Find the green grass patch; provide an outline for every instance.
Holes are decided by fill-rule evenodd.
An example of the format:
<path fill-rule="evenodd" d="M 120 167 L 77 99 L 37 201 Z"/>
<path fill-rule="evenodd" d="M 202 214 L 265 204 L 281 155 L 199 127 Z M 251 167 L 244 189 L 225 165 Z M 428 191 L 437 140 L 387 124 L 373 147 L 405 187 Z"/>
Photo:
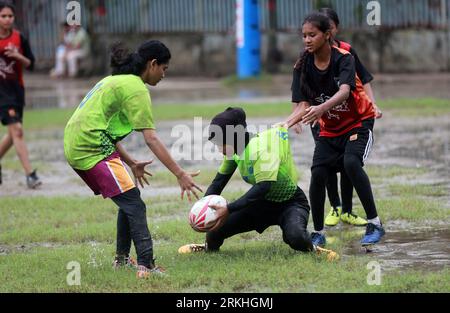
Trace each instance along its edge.
<path fill-rule="evenodd" d="M 370 179 L 375 178 L 377 179 L 388 180 L 392 178 L 402 177 L 405 178 L 414 178 L 421 175 L 425 174 L 429 171 L 425 168 L 421 167 L 415 167 L 417 168 L 412 167 L 390 166 L 382 166 L 368 165 L 364 167 L 366 172 Z"/>
<path fill-rule="evenodd" d="M 279 227 L 270 227 L 261 235 L 254 232 L 240 234 L 226 240 L 220 253 L 183 255 L 176 253 L 182 244 L 204 242 L 204 234 L 193 231 L 189 226 L 187 216 L 192 203 L 180 200 L 178 194 L 153 196 L 144 199 L 147 206 L 147 218 L 154 243 L 155 256 L 158 263 L 167 268 L 169 276 L 165 277 L 153 277 L 144 281 L 136 280 L 134 271 L 127 269 L 115 271 L 110 267 L 115 251 L 117 208 L 113 202 L 99 197 L 2 197 L 0 207 L 0 292 L 274 292 L 439 292 L 450 289 L 450 268 L 428 272 L 420 268 L 382 270 L 381 286 L 367 285 L 368 261 L 384 261 L 375 254 L 364 254 L 353 251 L 349 253 L 349 245 L 357 244 L 365 230 L 364 228 L 344 227 L 327 230 L 328 247 L 337 251 L 342 257 L 339 261 L 330 263 L 320 256 L 296 252 L 284 243 Z M 450 223 L 450 210 L 441 201 L 446 191 L 443 186 L 409 185 L 393 182 L 393 178 L 405 180 L 427 174 L 426 169 L 394 166 L 367 166 L 368 175 L 381 182 L 381 191 L 388 196 L 376 197 L 377 208 L 382 221 L 404 220 L 420 225 L 425 222 L 434 221 Z M 77 261 L 81 267 L 81 286 L 69 286 L 65 280 L 72 269 L 66 269 L 70 261 Z M 156 171 L 153 180 L 164 186 L 175 185 L 175 179 L 166 171 Z M 226 187 L 223 196 L 230 201 L 239 197 L 247 188 L 237 189 L 235 185 Z M 205 168 L 196 181 L 206 186 L 216 173 L 215 169 Z M 363 210 L 358 208 L 358 214 L 364 216 Z M 236 174 L 232 181 L 240 181 Z M 313 221 L 310 214 L 310 228 Z"/>
<path fill-rule="evenodd" d="M 441 222 L 450 222 L 450 210 L 442 202 L 431 199 L 427 199 L 416 197 L 406 196 L 399 198 L 388 198 L 376 199 L 377 210 L 382 220 L 386 221 L 399 219 L 414 222 L 432 221 L 433 220 Z M 360 213 L 364 216 L 364 211 L 363 213 L 362 208 Z"/>
<path fill-rule="evenodd" d="M 386 100 L 377 102 L 381 109 L 386 110 L 391 110 L 395 113 L 404 116 L 416 117 L 431 116 L 437 116 L 450 113 L 450 99 L 423 98 L 421 99 L 398 99 Z"/>
<path fill-rule="evenodd" d="M 16 152 L 14 148 L 11 148 L 1 161 L 1 164 L 5 170 L 6 169 L 16 172 L 24 173 L 24 170 L 22 164 L 18 158 Z M 52 166 L 49 164 L 40 160 L 31 160 L 33 167 L 38 169 L 43 172 L 48 172 L 52 170 Z"/>
<path fill-rule="evenodd" d="M 247 86 L 254 86 L 269 85 L 273 83 L 273 76 L 269 74 L 265 73 L 262 74 L 256 77 L 251 77 L 243 79 L 237 77 L 239 76 L 235 75 L 232 75 L 228 76 L 221 80 L 221 81 L 224 86 L 231 87 L 240 86 L 238 87 Z"/>
<path fill-rule="evenodd" d="M 114 254 L 113 244 L 95 243 L 77 244 L 54 248 L 36 248 L 26 253 L 14 253 L 0 257 L 0 292 L 230 292 L 410 292 L 440 292 L 449 288 L 450 269 L 446 269 L 435 272 L 408 271 L 400 273 L 395 271 L 382 272 L 381 285 L 371 286 L 367 284 L 367 263 L 376 259 L 363 255 L 347 257 L 337 262 L 328 262 L 320 256 L 295 252 L 281 242 L 246 241 L 236 237 L 227 240 L 220 253 L 214 254 L 177 255 L 178 243 L 155 244 L 155 250 L 159 263 L 167 268 L 168 277 L 152 277 L 147 280 L 137 281 L 133 271 L 128 269 L 112 271 L 111 264 Z M 74 261 L 80 264 L 81 286 L 68 286 L 66 277 L 73 268 L 67 269 L 67 264 Z M 171 237 L 181 241 L 177 233 Z"/>
<path fill-rule="evenodd" d="M 84 242 L 92 240 L 106 241 L 114 239 L 115 226 L 117 217 L 117 206 L 110 200 L 105 200 L 100 197 L 35 197 L 31 198 L 19 197 L 2 197 L 0 204 L 0 244 L 25 244 L 37 242 L 63 243 Z M 188 236 L 194 234 L 187 223 L 187 218 L 189 210 L 193 204 L 185 200 L 181 200 L 178 195 L 170 196 L 158 196 L 145 199 L 149 224 L 154 225 L 155 229 L 160 229 L 162 238 L 170 237 L 170 231 L 178 232 L 178 228 L 184 230 L 183 236 Z M 224 196 L 228 199 L 234 199 L 243 192 L 225 192 Z"/>
<path fill-rule="evenodd" d="M 85 242 L 93 240 L 109 241 L 114 239 L 115 226 L 117 214 L 117 208 L 113 202 L 99 197 L 35 197 L 31 198 L 17 197 L 4 197 L 0 203 L 0 215 L 5 218 L 0 219 L 0 241 L 4 244 L 24 244 L 38 242 L 63 243 Z M 187 222 L 188 213 L 192 203 L 180 200 L 177 194 L 173 196 L 158 196 L 145 199 L 149 224 L 155 231 L 155 239 L 169 240 L 175 232 L 183 238 L 195 238 L 196 233 L 192 232 Z M 403 197 L 389 198 L 385 199 L 381 198 L 376 199 L 380 216 L 386 221 L 398 219 L 416 222 L 433 220 L 450 221 L 450 210 L 437 200 L 408 196 Z M 230 201 L 239 197 L 245 190 L 224 191 L 224 197 Z M 358 209 L 358 213 L 363 215 L 362 209 Z"/>
<path fill-rule="evenodd" d="M 432 185 L 418 184 L 414 185 L 396 184 L 392 184 L 387 187 L 389 191 L 393 196 L 412 197 L 422 196 L 429 197 L 439 197 L 448 195 L 448 191 L 446 187 L 441 185 Z"/>

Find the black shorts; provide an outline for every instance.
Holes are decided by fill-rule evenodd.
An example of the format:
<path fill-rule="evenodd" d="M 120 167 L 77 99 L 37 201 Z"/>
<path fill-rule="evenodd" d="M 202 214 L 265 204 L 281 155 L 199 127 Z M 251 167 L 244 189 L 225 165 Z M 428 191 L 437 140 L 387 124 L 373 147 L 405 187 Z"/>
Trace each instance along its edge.
<path fill-rule="evenodd" d="M 370 119 L 363 120 L 362 122 L 362 126 L 369 129 L 373 132 L 374 124 L 375 124 L 375 120 L 374 118 L 370 118 Z"/>
<path fill-rule="evenodd" d="M 314 141 L 317 141 L 319 137 L 320 133 L 320 126 L 317 122 L 316 125 L 313 127 L 311 123 L 310 129 L 311 127 L 311 131 Z"/>
<path fill-rule="evenodd" d="M 303 191 L 298 187 L 296 192 L 292 198 L 286 201 L 280 202 L 275 202 L 264 200 L 257 201 L 247 208 L 231 213 L 223 226 L 215 232 L 214 237 L 227 238 L 235 234 L 254 230 L 261 234 L 269 227 L 275 225 L 282 225 L 291 222 L 287 219 L 295 218 L 300 225 L 306 229 L 308 221 L 310 209 L 308 201 Z"/>
<path fill-rule="evenodd" d="M 366 127 L 360 127 L 352 130 L 346 134 L 336 137 L 319 137 L 316 143 L 314 152 L 312 168 L 319 166 L 324 166 L 338 170 L 342 169 L 343 159 L 346 154 L 352 154 L 358 157 L 363 165 L 369 154 L 372 148 L 373 142 L 373 134 L 371 129 Z"/>
<path fill-rule="evenodd" d="M 263 200 L 261 202 L 248 210 L 253 213 L 252 218 L 255 224 L 255 229 L 258 233 L 262 233 L 269 227 L 275 225 L 281 225 L 286 222 L 284 216 L 296 216 L 301 219 L 301 224 L 304 224 L 305 230 L 308 222 L 310 207 L 307 198 L 302 189 L 298 187 L 296 192 L 293 197 L 289 200 L 281 202 L 275 202 Z"/>
<path fill-rule="evenodd" d="M 0 106 L 0 120 L 3 126 L 4 125 L 8 125 L 16 123 L 22 123 L 23 113 L 23 107 L 9 106 Z"/>
<path fill-rule="evenodd" d="M 284 242 L 295 233 L 301 237 L 309 237 L 307 230 L 310 208 L 306 196 L 302 190 L 298 188 L 294 196 L 289 200 L 283 202 L 277 203 L 265 200 L 260 200 L 241 210 L 230 213 L 230 214 L 222 227 L 215 231 L 206 233 L 206 242 L 210 251 L 218 251 L 224 240 L 237 234 L 245 233 L 251 231 L 256 231 L 261 234 L 270 226 L 277 225 L 282 229 Z"/>

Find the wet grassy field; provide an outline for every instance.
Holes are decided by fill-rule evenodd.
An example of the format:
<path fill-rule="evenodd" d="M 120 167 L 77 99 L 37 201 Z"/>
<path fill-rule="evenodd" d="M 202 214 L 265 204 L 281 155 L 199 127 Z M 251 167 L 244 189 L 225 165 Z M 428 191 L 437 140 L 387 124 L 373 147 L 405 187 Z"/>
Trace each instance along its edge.
<path fill-rule="evenodd" d="M 372 183 L 378 210 L 388 232 L 384 240 L 371 254 L 360 250 L 358 243 L 365 229 L 340 224 L 327 232 L 329 246 L 342 256 L 337 262 L 327 262 L 323 257 L 295 252 L 284 244 L 278 227 L 270 227 L 262 235 L 252 232 L 236 236 L 226 241 L 220 253 L 214 254 L 178 255 L 177 250 L 182 244 L 203 242 L 204 235 L 193 231 L 188 225 L 187 214 L 192 203 L 179 200 L 179 190 L 173 176 L 156 161 L 150 168 L 154 176 L 142 193 L 148 209 L 147 216 L 153 239 L 157 262 L 168 269 L 168 277 L 153 277 L 145 281 L 137 281 L 134 272 L 126 269 L 115 271 L 111 268 L 115 244 L 116 208 L 112 202 L 94 196 L 65 163 L 62 150 L 63 127 L 72 110 L 65 109 L 33 110 L 25 113 L 26 134 L 33 163 L 42 174 L 44 185 L 39 190 L 29 191 L 25 189 L 21 168 L 13 150 L 2 161 L 4 182 L 0 190 L 0 292 L 277 292 L 450 292 L 450 194 L 449 155 L 450 101 L 434 99 L 399 99 L 379 102 L 386 115 L 375 126 L 375 146 L 366 168 Z M 170 148 L 177 139 L 171 136 L 172 126 L 182 124 L 192 126 L 193 116 L 202 116 L 206 121 L 227 106 L 220 104 L 183 106 L 175 105 L 155 105 L 154 112 L 159 134 Z M 307 194 L 313 145 L 309 129 L 301 135 L 290 134 L 291 143 L 300 175 L 299 185 Z M 290 103 L 243 104 L 251 123 L 269 125 L 285 116 L 290 110 Z M 179 160 L 184 167 L 203 171 L 196 181 L 206 190 L 220 161 Z M 152 158 L 138 134 L 129 137 L 124 143 L 128 150 L 139 159 Z M 236 174 L 223 194 L 229 201 L 238 197 L 248 188 Z M 81 286 L 68 286 L 66 279 L 70 271 L 66 266 L 74 260 L 81 265 Z M 381 267 L 381 284 L 368 285 L 368 263 L 375 260 Z M 354 199 L 355 211 L 364 216 L 356 195 Z"/>

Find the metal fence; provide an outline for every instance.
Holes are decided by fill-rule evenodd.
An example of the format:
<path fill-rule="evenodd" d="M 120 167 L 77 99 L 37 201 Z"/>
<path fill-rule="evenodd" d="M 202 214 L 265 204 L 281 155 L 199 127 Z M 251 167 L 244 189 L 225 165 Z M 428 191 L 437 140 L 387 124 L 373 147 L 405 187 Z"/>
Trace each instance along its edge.
<path fill-rule="evenodd" d="M 233 33 L 235 25 L 235 10 L 236 0 L 79 0 L 82 14 L 81 19 L 82 25 L 99 34 L 158 33 L 205 33 L 209 32 L 218 33 Z M 18 22 L 28 37 L 37 57 L 44 59 L 53 58 L 54 50 L 59 40 L 60 24 L 65 21 L 67 13 L 66 6 L 69 0 L 16 0 L 15 3 L 18 7 Z M 341 18 L 341 28 L 346 29 L 368 28 L 366 17 L 369 12 L 366 7 L 369 0 L 276 0 L 277 31 L 293 32 L 298 30 L 305 15 L 320 6 L 329 6 L 335 9 Z M 447 28 L 450 23 L 450 0 L 378 0 L 381 6 L 381 26 L 387 28 L 405 28 L 409 27 L 428 28 Z M 258 0 L 260 11 L 260 26 L 263 32 L 269 29 L 269 13 L 268 6 L 269 0 Z"/>

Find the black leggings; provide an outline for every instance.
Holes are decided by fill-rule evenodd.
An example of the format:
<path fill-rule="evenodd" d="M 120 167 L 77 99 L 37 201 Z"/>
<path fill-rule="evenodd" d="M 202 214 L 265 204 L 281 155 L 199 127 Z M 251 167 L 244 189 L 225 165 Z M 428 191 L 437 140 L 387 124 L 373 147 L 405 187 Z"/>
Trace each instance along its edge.
<path fill-rule="evenodd" d="M 278 225 L 282 228 L 283 239 L 292 249 L 300 251 L 313 251 L 310 235 L 307 230 L 307 226 L 309 215 L 309 207 L 307 199 L 302 190 L 298 188 L 296 193 L 292 199 L 281 203 L 277 203 L 264 200 L 256 202 L 251 206 L 235 212 L 231 213 L 223 226 L 216 231 L 207 233 L 206 237 L 207 251 L 218 251 L 223 243 L 225 239 L 237 234 L 255 230 L 261 234 L 267 227 L 274 225 Z"/>
<path fill-rule="evenodd" d="M 134 188 L 126 192 L 112 198 L 115 204 L 119 207 L 117 223 L 117 255 L 129 255 L 131 246 L 131 241 L 133 241 L 136 251 L 138 264 L 150 268 L 154 266 L 153 251 L 153 245 L 151 236 L 148 228 L 146 214 L 146 207 L 140 196 L 140 192 L 138 188 Z"/>
<path fill-rule="evenodd" d="M 345 171 L 341 171 L 340 180 L 341 191 L 342 201 L 339 195 L 338 186 L 338 180 L 337 171 L 329 172 L 328 179 L 326 186 L 326 189 L 329 200 L 331 206 L 335 208 L 341 206 L 342 208 L 342 213 L 352 213 L 353 186 L 351 181 L 348 177 Z"/>
<path fill-rule="evenodd" d="M 330 173 L 326 186 L 326 190 L 328 195 L 329 201 L 331 206 L 335 208 L 341 206 L 341 200 L 339 196 L 338 185 L 338 180 L 337 173 Z"/>
<path fill-rule="evenodd" d="M 377 213 L 369 178 L 363 169 L 361 160 L 354 154 L 348 153 L 344 155 L 344 170 L 341 174 L 341 181 L 347 179 L 348 179 L 355 188 L 366 213 L 368 219 L 376 218 Z M 312 174 L 310 186 L 310 197 L 311 207 L 314 225 L 314 229 L 317 231 L 323 230 L 324 220 L 325 186 L 333 170 L 323 164 L 312 168 Z"/>
<path fill-rule="evenodd" d="M 339 196 L 338 189 L 337 173 L 333 172 L 329 172 L 326 188 L 330 204 L 333 207 L 342 206 L 342 213 L 352 213 L 353 186 L 350 178 L 346 174 L 344 169 L 341 173 L 341 179 L 340 183 L 341 189 L 342 203 Z M 362 126 L 367 129 L 373 132 L 375 122 L 374 118 L 362 120 Z M 314 126 L 316 127 L 311 127 L 312 134 L 315 141 L 316 142 L 319 138 L 320 129 L 319 125 Z"/>

